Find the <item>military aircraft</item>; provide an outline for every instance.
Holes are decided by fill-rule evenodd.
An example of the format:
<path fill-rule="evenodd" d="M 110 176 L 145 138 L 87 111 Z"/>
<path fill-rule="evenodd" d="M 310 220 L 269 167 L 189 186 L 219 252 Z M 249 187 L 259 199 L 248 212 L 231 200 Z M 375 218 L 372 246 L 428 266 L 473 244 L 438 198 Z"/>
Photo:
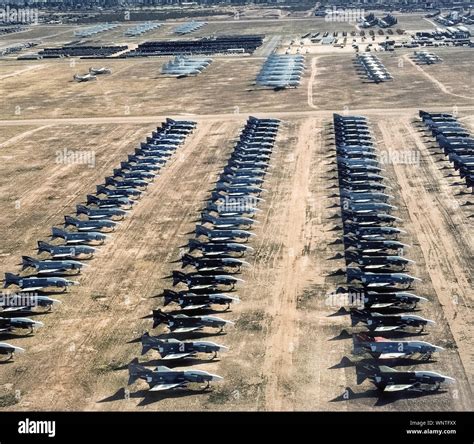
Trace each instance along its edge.
<path fill-rule="evenodd" d="M 31 334 L 35 330 L 33 329 L 43 327 L 44 325 L 42 322 L 33 320 L 28 318 L 19 317 L 9 318 L 4 318 L 0 317 L 0 332 L 8 332 L 14 329 L 29 329 Z"/>
<path fill-rule="evenodd" d="M 96 250 L 95 248 L 88 246 L 61 246 L 51 245 L 43 241 L 38 241 L 38 253 L 45 252 L 50 254 L 54 258 L 82 259 L 88 259 L 92 258 Z"/>
<path fill-rule="evenodd" d="M 63 238 L 67 244 L 104 244 L 106 240 L 109 236 L 103 233 L 97 232 L 69 232 L 56 227 L 52 227 L 52 234 L 51 238 Z"/>
<path fill-rule="evenodd" d="M 184 254 L 181 258 L 183 269 L 187 266 L 192 266 L 196 268 L 199 272 L 206 271 L 211 271 L 222 270 L 226 268 L 237 269 L 238 272 L 243 267 L 248 267 L 251 265 L 249 263 L 240 259 L 225 256 L 224 258 L 223 256 L 208 258 L 210 257 L 196 257 L 189 254 Z"/>
<path fill-rule="evenodd" d="M 89 69 L 89 73 L 94 76 L 99 75 L 107 74 L 111 74 L 112 73 L 111 69 L 104 67 L 98 68 L 90 67 Z"/>
<path fill-rule="evenodd" d="M 229 325 L 234 325 L 234 322 L 214 316 L 188 316 L 180 314 L 178 315 L 172 315 L 164 312 L 160 309 L 153 311 L 153 328 L 155 328 L 162 323 L 166 324 L 171 331 L 177 333 L 183 333 L 197 331 L 201 330 L 206 327 L 219 329 L 218 333 L 222 332 L 225 327 Z"/>
<path fill-rule="evenodd" d="M 221 285 L 224 286 L 229 286 L 233 289 L 237 284 L 244 282 L 243 280 L 230 275 L 222 274 L 223 275 L 191 273 L 185 273 L 175 270 L 172 272 L 173 286 L 183 283 L 187 285 L 191 289 L 195 289 L 216 288 Z"/>
<path fill-rule="evenodd" d="M 97 219 L 107 219 L 114 220 L 114 218 L 118 220 L 124 219 L 127 214 L 127 211 L 119 208 L 93 208 L 86 206 L 78 204 L 76 207 L 76 215 L 80 215 L 83 214 L 87 216 L 90 220 Z"/>
<path fill-rule="evenodd" d="M 420 328 L 419 332 L 421 333 L 427 325 L 435 324 L 435 322 L 421 317 L 421 316 L 406 314 L 392 314 L 386 315 L 374 312 L 366 312 L 358 310 L 354 310 L 351 312 L 352 316 L 352 325 L 355 326 L 360 322 L 364 322 L 371 331 L 389 331 L 402 330 L 409 327 L 416 328 Z"/>
<path fill-rule="evenodd" d="M 123 197 L 131 199 L 137 199 L 141 197 L 142 191 L 138 189 L 132 188 L 126 188 L 110 189 L 103 185 L 96 185 L 97 195 L 103 194 L 109 197 L 119 197 L 119 198 Z"/>
<path fill-rule="evenodd" d="M 414 261 L 405 258 L 400 256 L 384 255 L 360 255 L 351 251 L 346 251 L 346 263 L 349 264 L 353 263 L 357 263 L 361 269 L 366 270 L 376 269 L 380 269 L 391 270 L 393 266 L 398 269 L 404 270 L 407 265 L 414 263 Z"/>
<path fill-rule="evenodd" d="M 360 350 L 358 349 L 365 351 L 373 357 L 379 359 L 387 359 L 410 358 L 416 356 L 423 360 L 427 360 L 431 359 L 433 353 L 443 351 L 442 347 L 436 346 L 424 341 L 392 341 L 382 337 L 372 337 L 362 333 L 355 336 L 355 351 Z"/>
<path fill-rule="evenodd" d="M 231 303 L 238 303 L 241 301 L 235 296 L 230 296 L 224 293 L 194 293 L 191 291 L 183 291 L 177 292 L 167 289 L 165 289 L 163 293 L 164 301 L 164 307 L 173 302 L 177 303 L 183 310 L 193 310 L 210 308 L 213 305 L 226 305 L 229 310 Z"/>
<path fill-rule="evenodd" d="M 0 342 L 0 355 L 9 355 L 6 360 L 14 359 L 13 358 L 14 354 L 17 353 L 23 353 L 25 350 L 23 348 L 6 343 L 4 343 Z"/>
<path fill-rule="evenodd" d="M 96 205 L 99 209 L 107 208 L 111 208 L 130 209 L 135 203 L 135 201 L 130 199 L 127 197 L 114 197 L 103 199 L 93 195 L 87 195 L 87 205 Z"/>
<path fill-rule="evenodd" d="M 204 211 L 201 215 L 201 223 L 208 223 L 218 227 L 220 229 L 239 227 L 241 226 L 250 227 L 255 224 L 258 224 L 259 222 L 253 219 L 245 217 L 237 217 L 225 216 L 215 217 Z"/>
<path fill-rule="evenodd" d="M 138 364 L 138 359 L 135 359 L 129 366 L 129 379 L 128 384 L 130 385 L 138 379 L 144 379 L 149 384 L 151 392 L 168 390 L 178 388 L 187 388 L 189 383 L 206 383 L 205 390 L 209 387 L 211 381 L 219 381 L 223 379 L 221 376 L 216 375 L 200 370 L 186 370 L 182 371 L 170 369 L 164 366 L 158 366 L 154 371 Z"/>
<path fill-rule="evenodd" d="M 28 268 L 34 268 L 38 274 L 79 274 L 82 268 L 86 266 L 86 265 L 78 261 L 68 260 L 62 260 L 58 261 L 52 260 L 40 260 L 27 256 L 22 256 L 22 269 L 24 270 Z"/>
<path fill-rule="evenodd" d="M 22 292 L 33 291 L 39 290 L 44 291 L 52 289 L 61 289 L 66 292 L 69 286 L 78 285 L 78 282 L 73 281 L 57 277 L 24 277 L 9 273 L 5 273 L 4 288 L 8 288 L 12 285 L 18 286 Z"/>
<path fill-rule="evenodd" d="M 199 250 L 206 256 L 214 256 L 218 255 L 236 253 L 242 256 L 248 252 L 252 252 L 255 250 L 251 247 L 240 243 L 230 242 L 201 242 L 195 239 L 190 239 L 188 243 L 189 252 L 193 252 L 195 250 Z"/>
<path fill-rule="evenodd" d="M 73 226 L 80 232 L 84 232 L 99 231 L 97 232 L 106 231 L 114 231 L 118 223 L 114 221 L 108 219 L 92 220 L 87 220 L 85 221 L 68 216 L 64 216 L 65 224 L 64 222 L 65 227 Z"/>
<path fill-rule="evenodd" d="M 51 310 L 53 306 L 61 303 L 60 301 L 47 296 L 35 294 L 30 296 L 30 295 L 11 293 L 7 295 L 4 295 L 0 304 L 2 315 L 11 317 L 23 312 L 27 312 L 29 313 L 33 312 L 33 308 L 39 307 L 46 308 L 47 312 Z"/>
<path fill-rule="evenodd" d="M 210 229 L 202 225 L 196 225 L 195 229 L 196 237 L 200 236 L 204 236 L 215 241 L 229 241 L 237 239 L 241 239 L 248 240 L 248 238 L 256 236 L 255 234 L 251 232 L 246 230 L 236 229 Z"/>
<path fill-rule="evenodd" d="M 97 77 L 95 76 L 90 73 L 83 75 L 76 74 L 73 76 L 73 80 L 74 80 L 77 82 L 85 82 L 93 80 L 97 80 Z"/>
<path fill-rule="evenodd" d="M 396 284 L 407 284 L 409 289 L 414 281 L 421 281 L 421 279 L 412 276 L 404 273 L 378 273 L 364 272 L 359 268 L 347 267 L 347 278 L 348 282 L 359 281 L 365 286 L 370 287 L 374 286 L 379 287 L 384 286 L 388 286 Z"/>
<path fill-rule="evenodd" d="M 183 342 L 173 338 L 171 339 L 158 339 L 160 338 L 150 336 L 148 332 L 143 334 L 141 339 L 142 347 L 142 355 L 147 353 L 151 349 L 158 351 L 162 360 L 173 360 L 194 357 L 199 353 L 211 354 L 210 361 L 217 357 L 218 352 L 224 352 L 229 351 L 227 347 L 208 341 L 191 341 Z"/>
<path fill-rule="evenodd" d="M 362 376 L 358 382 L 359 384 L 368 379 L 381 390 L 386 393 L 406 391 L 413 392 L 423 392 L 436 391 L 440 389 L 442 383 L 452 383 L 456 380 L 433 371 L 399 371 L 386 366 L 381 366 L 365 365 L 361 367 Z"/>

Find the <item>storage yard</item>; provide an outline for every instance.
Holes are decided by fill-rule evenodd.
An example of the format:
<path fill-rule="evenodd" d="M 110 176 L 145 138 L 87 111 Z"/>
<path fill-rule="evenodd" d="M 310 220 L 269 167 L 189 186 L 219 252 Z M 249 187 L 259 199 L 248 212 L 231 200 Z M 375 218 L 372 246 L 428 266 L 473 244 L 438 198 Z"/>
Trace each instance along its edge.
<path fill-rule="evenodd" d="M 181 27 L 184 37 L 173 33 L 182 22 L 64 27 L 43 26 L 0 36 L 1 46 L 33 37 L 43 40 L 37 51 L 59 52 L 65 57 L 34 60 L 0 59 L 0 89 L 6 105 L 0 111 L 3 174 L 0 183 L 0 272 L 7 275 L 8 292 L 51 285 L 54 291 L 42 293 L 44 305 L 20 315 L 30 319 L 21 330 L 4 303 L 1 322 L 0 341 L 25 350 L 0 363 L 0 410 L 238 411 L 251 410 L 390 411 L 473 411 L 473 257 L 472 136 L 474 129 L 473 48 L 440 46 L 415 59 L 413 48 L 377 52 L 376 63 L 368 61 L 365 69 L 357 68 L 355 49 L 315 44 L 314 51 L 295 51 L 305 33 L 354 30 L 353 24 L 308 19 L 260 19 L 254 24 L 190 20 Z M 421 371 L 442 375 L 443 381 L 422 381 L 433 391 L 397 391 L 372 384 L 375 374 L 387 375 L 381 364 L 399 371 L 398 378 Z M 243 52 L 224 39 L 204 44 L 201 55 L 176 50 L 215 33 L 219 36 L 247 35 Z M 414 31 L 434 28 L 424 17 L 397 15 L 397 27 Z M 93 250 L 93 258 L 54 257 L 51 251 L 72 255 L 81 252 L 66 242 L 74 237 Z M 369 343 L 386 346 L 389 340 L 404 344 L 395 357 L 374 355 Z M 73 76 L 99 66 L 105 73 L 93 81 L 74 82 Z M 55 265 L 68 272 L 50 281 L 51 273 L 27 280 L 43 267 Z M 356 307 L 343 297 L 355 289 L 369 299 Z M 70 46 L 75 31 L 92 35 L 86 45 Z M 423 341 L 436 347 L 411 355 L 412 341 Z M 38 241 L 67 250 L 37 251 Z M 186 388 L 174 380 L 178 374 L 191 384 Z M 390 73 L 390 82 L 370 79 Z M 51 239 L 53 226 L 64 239 Z M 240 199 L 245 199 L 245 211 L 238 210 Z M 78 269 L 69 259 L 88 265 Z M 443 63 L 430 63 L 433 54 Z"/>

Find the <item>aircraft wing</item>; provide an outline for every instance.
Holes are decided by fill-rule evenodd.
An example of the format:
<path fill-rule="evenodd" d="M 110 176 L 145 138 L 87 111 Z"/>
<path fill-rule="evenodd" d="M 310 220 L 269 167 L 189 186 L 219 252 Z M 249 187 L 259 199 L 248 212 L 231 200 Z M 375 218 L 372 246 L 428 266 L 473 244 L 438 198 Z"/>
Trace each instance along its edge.
<path fill-rule="evenodd" d="M 29 309 L 31 309 L 31 307 L 27 306 L 22 306 L 16 307 L 16 306 L 14 307 L 7 307 L 2 310 L 1 311 L 0 313 L 12 312 L 21 311 Z"/>
<path fill-rule="evenodd" d="M 395 384 L 393 385 L 388 385 L 384 388 L 384 392 L 392 392 L 403 391 L 408 389 L 414 385 L 412 384 Z"/>
<path fill-rule="evenodd" d="M 373 282 L 366 285 L 369 287 L 384 287 L 389 286 L 394 284 L 390 282 Z"/>
<path fill-rule="evenodd" d="M 157 384 L 152 387 L 149 391 L 162 391 L 171 389 L 176 388 L 182 386 L 182 383 L 168 383 L 166 384 Z"/>
<path fill-rule="evenodd" d="M 182 310 L 193 310 L 206 308 L 209 306 L 206 304 L 202 304 L 198 305 L 191 305 L 183 307 Z"/>
<path fill-rule="evenodd" d="M 384 308 L 389 307 L 393 305 L 393 303 L 379 303 L 371 305 L 371 308 Z"/>
<path fill-rule="evenodd" d="M 377 269 L 384 268 L 388 265 L 386 264 L 379 264 L 377 265 L 369 265 L 365 266 L 365 268 L 370 269 Z"/>
<path fill-rule="evenodd" d="M 395 330 L 400 328 L 400 326 L 377 326 L 379 327 L 375 328 L 375 331 L 390 331 Z"/>
<path fill-rule="evenodd" d="M 41 290 L 46 287 L 44 286 L 39 286 L 35 287 L 31 287 L 25 288 L 20 289 L 21 292 L 30 292 L 40 290 Z"/>
<path fill-rule="evenodd" d="M 382 353 L 379 357 L 379 359 L 393 359 L 403 357 L 407 355 L 406 353 Z"/>
<path fill-rule="evenodd" d="M 181 359 L 187 357 L 192 356 L 192 353 L 172 353 L 174 354 L 169 354 L 164 357 L 161 358 L 164 360 L 168 360 Z"/>
<path fill-rule="evenodd" d="M 176 333 L 180 333 L 191 332 L 199 330 L 202 327 L 179 327 L 175 329 L 172 329 L 172 331 Z"/>

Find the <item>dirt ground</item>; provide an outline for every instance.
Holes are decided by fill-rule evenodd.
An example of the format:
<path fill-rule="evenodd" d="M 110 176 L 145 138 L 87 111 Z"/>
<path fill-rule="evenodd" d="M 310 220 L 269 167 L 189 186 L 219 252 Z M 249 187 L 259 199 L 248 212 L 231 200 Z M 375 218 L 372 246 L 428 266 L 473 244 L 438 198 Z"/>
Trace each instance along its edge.
<path fill-rule="evenodd" d="M 64 215 L 69 213 L 161 122 L 160 115 L 192 115 L 199 125 L 135 207 L 78 279 L 81 285 L 58 297 L 63 303 L 51 313 L 34 317 L 46 324 L 32 337 L 5 336 L 0 339 L 25 348 L 27 352 L 0 366 L 0 410 L 377 410 L 472 410 L 473 355 L 472 196 L 449 164 L 436 154 L 433 141 L 425 137 L 417 120 L 417 109 L 455 109 L 464 123 L 474 130 L 471 51 L 451 48 L 442 53 L 444 64 L 417 69 L 402 53 L 380 55 L 396 79 L 391 83 L 369 86 L 356 75 L 351 55 L 333 54 L 308 58 L 301 88 L 279 92 L 257 89 L 252 84 L 264 58 L 219 58 L 199 77 L 179 80 L 159 77 L 162 59 L 107 62 L 114 73 L 93 83 L 77 84 L 70 81 L 73 72 L 87 69 L 90 63 L 81 60 L 72 68 L 66 61 L 20 62 L 5 61 L 0 64 L 0 91 L 6 102 L 0 114 L 0 144 L 3 172 L 0 181 L 0 272 L 17 272 L 21 254 L 34 255 L 37 240 L 48 239 L 52 225 L 61 225 Z M 344 356 L 353 359 L 350 316 L 338 315 L 327 297 L 345 281 L 336 272 L 345 265 L 339 257 L 341 235 L 330 123 L 334 111 L 369 115 L 380 152 L 387 158 L 384 167 L 405 232 L 402 242 L 412 245 L 406 255 L 417 262 L 409 271 L 423 280 L 414 291 L 430 300 L 419 314 L 437 322 L 423 339 L 447 349 L 433 360 L 410 368 L 436 370 L 455 378 L 457 383 L 435 395 L 416 398 L 381 398 L 368 381 L 357 386 L 355 367 L 340 363 Z M 169 275 L 200 214 L 202 204 L 232 150 L 233 143 L 249 114 L 279 116 L 283 120 L 268 176 L 252 245 L 256 251 L 246 259 L 253 265 L 241 274 L 246 283 L 237 290 L 242 303 L 219 315 L 236 323 L 220 336 L 192 335 L 228 346 L 230 350 L 212 363 L 196 360 L 174 364 L 179 368 L 193 366 L 225 377 L 208 392 L 184 391 L 153 396 L 142 381 L 127 387 L 127 364 L 135 357 L 149 367 L 161 364 L 155 351 L 141 357 L 139 338 L 144 331 L 160 335 L 164 328 L 151 329 L 149 314 L 163 302 L 154 296 L 170 286 Z M 57 163 L 58 152 L 66 149 L 94 152 L 94 165 Z M 410 162 L 396 160 L 408 152 Z M 456 62 L 456 78 L 448 69 Z"/>

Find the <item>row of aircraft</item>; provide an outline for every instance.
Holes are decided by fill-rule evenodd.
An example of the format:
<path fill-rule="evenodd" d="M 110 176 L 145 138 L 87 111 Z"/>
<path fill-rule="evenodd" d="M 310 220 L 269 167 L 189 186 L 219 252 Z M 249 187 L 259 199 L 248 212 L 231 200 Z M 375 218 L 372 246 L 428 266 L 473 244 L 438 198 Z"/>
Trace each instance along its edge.
<path fill-rule="evenodd" d="M 371 80 L 376 83 L 384 82 L 386 81 L 393 80 L 393 77 L 385 67 L 384 65 L 376 55 L 368 53 L 358 54 L 356 57 L 356 63 L 362 70 L 363 74 L 367 76 Z"/>
<path fill-rule="evenodd" d="M 467 186 L 474 190 L 474 139 L 469 130 L 462 125 L 454 115 L 445 113 L 431 113 L 420 110 L 419 114 L 424 124 L 426 129 L 435 139 L 440 148 L 442 148 L 444 154 L 453 165 L 455 170 L 459 172 L 461 178 L 465 180 Z"/>
<path fill-rule="evenodd" d="M 37 312 L 49 310 L 61 301 L 47 296 L 48 294 L 68 291 L 70 287 L 79 283 L 71 277 L 78 276 L 87 265 L 84 261 L 93 258 L 98 245 L 102 245 L 127 215 L 141 196 L 145 193 L 148 186 L 157 176 L 162 167 L 193 130 L 197 123 L 189 121 L 177 121 L 168 118 L 133 154 L 106 178 L 104 184 L 98 185 L 96 195 L 87 195 L 87 202 L 76 206 L 76 216 L 64 216 L 64 227 L 52 227 L 51 242 L 38 241 L 38 257 L 23 256 L 21 274 L 5 273 L 4 288 L 15 287 L 15 293 L 3 293 L 0 316 L 0 334 L 26 329 L 32 332 L 35 328 L 43 326 L 43 323 L 23 316 Z M 0 343 L 0 354 L 7 355 L 7 359 L 11 359 L 14 353 L 24 350 L 6 343 Z M 59 238 L 61 243 L 55 242 Z"/>
<path fill-rule="evenodd" d="M 435 64 L 443 61 L 443 59 L 437 55 L 428 51 L 424 50 L 420 50 L 422 51 L 414 51 L 413 58 L 416 62 L 418 64 L 424 64 L 426 65 Z"/>
<path fill-rule="evenodd" d="M 268 57 L 263 65 L 261 70 L 256 79 L 256 84 L 262 86 L 271 87 L 277 90 L 291 87 L 295 88 L 300 85 L 301 77 L 303 75 L 305 68 L 305 59 L 303 55 L 291 55 L 273 54 Z"/>
<path fill-rule="evenodd" d="M 347 294 L 352 296 L 349 300 L 357 302 L 357 306 L 350 311 L 353 328 L 362 322 L 366 331 L 354 335 L 354 354 L 367 357 L 357 363 L 358 383 L 368 379 L 385 393 L 434 391 L 439 389 L 442 383 L 454 382 L 453 378 L 431 371 L 400 371 L 383 364 L 389 362 L 397 365 L 400 359 L 409 359 L 417 362 L 430 360 L 434 353 L 440 352 L 444 348 L 419 340 L 389 340 L 386 335 L 422 333 L 427 326 L 436 323 L 413 313 L 419 304 L 428 300 L 409 291 L 419 279 L 407 273 L 406 269 L 414 262 L 404 257 L 404 251 L 410 247 L 399 240 L 406 232 L 396 227 L 401 220 L 392 213 L 398 208 L 391 203 L 393 196 L 389 194 L 391 189 L 385 182 L 384 170 L 379 162 L 376 147 L 368 121 L 364 116 L 343 116 L 334 114 L 334 127 L 339 184 L 348 289 Z"/>
<path fill-rule="evenodd" d="M 173 289 L 165 289 L 161 296 L 165 306 L 177 306 L 178 310 L 165 312 L 161 308 L 153 311 L 153 329 L 164 324 L 169 332 L 166 336 L 152 336 L 147 332 L 141 338 L 143 355 L 152 349 L 158 352 L 162 361 L 179 361 L 205 354 L 212 360 L 221 352 L 227 351 L 227 347 L 210 341 L 192 340 L 183 340 L 182 336 L 199 334 L 204 330 L 213 330 L 219 334 L 233 322 L 212 314 L 216 311 L 224 312 L 230 310 L 231 305 L 241 302 L 233 290 L 244 281 L 237 276 L 250 265 L 243 257 L 254 250 L 247 242 L 255 236 L 251 229 L 259 223 L 255 217 L 259 214 L 258 204 L 262 201 L 261 194 L 266 191 L 263 187 L 279 126 L 279 120 L 250 117 L 227 163 L 217 181 L 209 199 L 205 204 L 192 238 L 188 242 L 188 251 L 180 257 L 181 270 L 174 270 L 171 276 Z M 161 391 L 186 387 L 193 383 L 206 383 L 205 390 L 214 381 L 220 381 L 222 377 L 198 369 L 175 370 L 165 366 L 149 369 L 139 364 L 137 358 L 129 365 L 129 385 L 141 378 L 148 383 L 151 391 Z"/>

